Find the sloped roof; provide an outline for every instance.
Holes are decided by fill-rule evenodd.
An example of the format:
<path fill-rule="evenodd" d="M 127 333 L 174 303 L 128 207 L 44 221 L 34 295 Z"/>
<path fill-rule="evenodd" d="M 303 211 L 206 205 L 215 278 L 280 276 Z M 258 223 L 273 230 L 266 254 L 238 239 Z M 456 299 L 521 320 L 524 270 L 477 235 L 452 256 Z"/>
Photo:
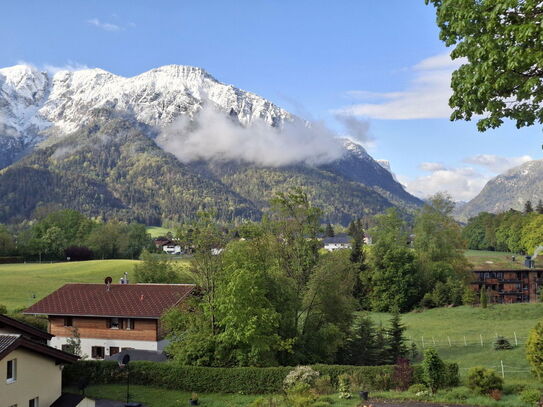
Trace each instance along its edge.
<path fill-rule="evenodd" d="M 64 315 L 71 316 L 98 316 L 143 318 L 158 319 L 166 311 L 188 296 L 195 286 L 187 284 L 112 284 L 108 290 L 104 284 L 78 284 L 72 283 L 65 285 L 51 294 L 25 310 L 24 314 Z"/>
<path fill-rule="evenodd" d="M 323 239 L 323 243 L 326 245 L 327 244 L 344 244 L 351 243 L 352 238 L 349 235 L 345 234 L 339 234 L 333 237 L 327 237 Z"/>
<path fill-rule="evenodd" d="M 72 394 L 63 394 L 49 407 L 77 407 L 85 398 L 86 397 L 82 395 Z"/>
<path fill-rule="evenodd" d="M 111 360 L 122 361 L 123 357 L 128 354 L 130 357 L 130 361 L 143 361 L 164 362 L 168 360 L 167 356 L 163 352 L 159 351 L 146 350 L 136 349 L 126 349 L 118 353 L 111 356 L 106 356 L 106 360 Z"/>
<path fill-rule="evenodd" d="M 10 328 L 18 333 L 22 334 L 34 340 L 42 340 L 46 341 L 52 339 L 53 335 L 34 327 L 2 314 L 0 314 L 0 328 L 5 327 Z"/>
<path fill-rule="evenodd" d="M 51 347 L 42 343 L 33 341 L 21 335 L 0 335 L 0 360 L 1 360 L 15 350 L 21 347 L 34 352 L 38 353 L 55 360 L 55 361 L 60 363 L 65 362 L 72 363 L 80 359 L 76 356 Z"/>

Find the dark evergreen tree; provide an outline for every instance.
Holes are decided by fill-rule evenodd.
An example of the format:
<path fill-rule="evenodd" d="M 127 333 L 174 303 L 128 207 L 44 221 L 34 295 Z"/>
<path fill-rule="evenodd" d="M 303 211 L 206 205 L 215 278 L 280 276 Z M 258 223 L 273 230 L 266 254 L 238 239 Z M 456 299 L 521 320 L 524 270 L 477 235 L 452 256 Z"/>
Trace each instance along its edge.
<path fill-rule="evenodd" d="M 338 355 L 338 362 L 344 364 L 365 366 L 372 365 L 376 365 L 380 363 L 380 354 L 381 350 L 378 346 L 376 339 L 376 328 L 370 316 L 363 313 L 355 321 L 344 346 L 340 351 Z"/>
<path fill-rule="evenodd" d="M 399 311 L 394 309 L 390 323 L 390 327 L 386 331 L 387 335 L 386 339 L 387 361 L 390 364 L 395 364 L 400 358 L 404 358 L 408 356 L 408 349 L 406 345 L 406 339 L 404 336 L 406 328 L 401 322 L 401 317 Z"/>
<path fill-rule="evenodd" d="M 529 199 L 528 201 L 526 201 L 524 208 L 524 213 L 532 213 L 533 211 L 532 203 Z"/>
<path fill-rule="evenodd" d="M 334 237 L 335 235 L 334 229 L 330 223 L 328 223 L 326 227 L 325 232 L 326 237 Z"/>
<path fill-rule="evenodd" d="M 353 243 L 350 256 L 350 260 L 355 268 L 357 277 L 353 291 L 353 295 L 358 301 L 360 309 L 366 309 L 370 307 L 368 293 L 369 295 L 370 282 L 369 269 L 364 248 L 364 234 L 362 230 L 362 233 L 356 232 L 353 237 Z"/>
<path fill-rule="evenodd" d="M 543 201 L 540 199 L 538 202 L 537 206 L 536 207 L 536 212 L 539 214 L 543 214 Z"/>

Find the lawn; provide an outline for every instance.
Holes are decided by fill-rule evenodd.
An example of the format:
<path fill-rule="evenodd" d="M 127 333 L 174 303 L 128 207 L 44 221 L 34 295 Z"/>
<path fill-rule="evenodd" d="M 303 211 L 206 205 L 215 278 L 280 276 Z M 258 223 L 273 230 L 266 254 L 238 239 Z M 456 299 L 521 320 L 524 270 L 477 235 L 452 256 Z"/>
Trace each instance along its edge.
<path fill-rule="evenodd" d="M 191 393 L 137 385 L 130 386 L 131 401 L 137 401 L 142 403 L 149 407 L 176 407 L 188 405 L 188 401 L 191 397 Z M 207 407 L 245 407 L 251 404 L 255 400 L 266 396 L 256 395 L 226 394 L 198 394 L 200 405 Z M 86 395 L 91 398 L 102 398 L 114 400 L 126 400 L 126 386 L 122 385 L 93 385 L 86 388 Z M 333 407 L 354 407 L 360 404 L 360 401 L 355 398 L 348 400 L 341 400 L 337 395 L 325 396 L 334 399 Z M 66 392 L 77 393 L 77 389 L 67 388 Z"/>
<path fill-rule="evenodd" d="M 18 308 L 27 307 L 55 290 L 64 284 L 70 282 L 93 283 L 103 283 L 106 276 L 111 276 L 114 282 L 118 282 L 125 271 L 133 278 L 133 266 L 139 261 L 129 260 L 96 260 L 92 261 L 55 263 L 9 264 L 0 264 L 0 304 L 6 305 L 10 311 Z"/>
<path fill-rule="evenodd" d="M 156 237 L 166 236 L 168 232 L 174 233 L 174 231 L 175 230 L 157 226 L 149 226 L 147 227 L 146 228 L 146 232 L 150 234 L 152 238 L 158 238 Z"/>
<path fill-rule="evenodd" d="M 524 262 L 524 255 L 505 252 L 470 250 L 466 250 L 465 255 L 468 261 L 473 265 L 475 270 L 486 270 L 509 269 L 525 269 Z M 536 260 L 536 267 L 540 267 L 543 268 L 543 256 Z M 512 261 L 513 254 L 516 258 L 515 261 Z"/>
<path fill-rule="evenodd" d="M 506 381 L 528 380 L 534 382 L 530 372 L 528 363 L 524 354 L 524 344 L 530 330 L 543 315 L 543 304 L 510 304 L 508 305 L 493 305 L 485 309 L 466 306 L 451 308 L 439 308 L 418 312 L 413 312 L 402 315 L 402 321 L 407 327 L 406 336 L 415 342 L 420 352 L 423 348 L 434 347 L 444 360 L 459 363 L 461 376 L 465 376 L 469 367 L 482 366 L 494 368 L 501 373 L 501 362 L 503 361 Z M 514 346 L 516 333 L 518 346 L 511 350 L 501 351 L 495 351 L 492 346 L 496 335 L 505 336 Z M 390 315 L 381 313 L 371 313 L 375 320 L 379 323 L 387 324 Z"/>

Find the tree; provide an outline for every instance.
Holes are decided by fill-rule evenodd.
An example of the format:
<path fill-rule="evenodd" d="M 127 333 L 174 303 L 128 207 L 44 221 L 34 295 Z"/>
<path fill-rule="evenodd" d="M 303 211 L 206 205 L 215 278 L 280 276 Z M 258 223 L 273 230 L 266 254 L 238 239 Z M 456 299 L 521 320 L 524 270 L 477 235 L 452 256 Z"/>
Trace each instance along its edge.
<path fill-rule="evenodd" d="M 460 226 L 452 217 L 452 212 L 454 208 L 454 203 L 449 196 L 442 194 L 436 194 L 430 198 L 420 211 L 415 220 L 414 232 L 415 236 L 414 247 L 421 274 L 424 291 L 430 291 L 439 281 L 445 282 L 447 278 L 453 277 L 460 281 L 466 281 L 469 277 L 467 273 L 468 264 L 464 254 L 465 244 Z"/>
<path fill-rule="evenodd" d="M 530 200 L 529 200 L 525 202 L 524 208 L 524 212 L 525 214 L 532 213 L 533 211 L 533 209 L 532 204 Z"/>
<path fill-rule="evenodd" d="M 483 309 L 487 308 L 488 302 L 488 296 L 487 292 L 486 287 L 487 286 L 483 285 L 480 291 L 480 304 Z"/>
<path fill-rule="evenodd" d="M 79 331 L 77 327 L 72 327 L 71 331 L 71 335 L 72 336 L 67 339 L 67 345 L 66 352 L 67 352 L 80 357 L 83 357 L 81 347 L 81 342 L 80 335 Z"/>
<path fill-rule="evenodd" d="M 401 318 L 400 313 L 396 310 L 394 310 L 390 322 L 390 326 L 387 330 L 387 342 L 388 364 L 395 364 L 398 360 L 407 356 L 408 352 L 406 344 L 406 340 L 404 336 L 406 328 L 401 322 Z"/>
<path fill-rule="evenodd" d="M 539 321 L 535 326 L 530 332 L 526 345 L 526 356 L 532 368 L 533 373 L 537 376 L 538 380 L 543 381 L 543 321 Z"/>
<path fill-rule="evenodd" d="M 175 270 L 173 264 L 169 259 L 165 259 L 158 255 L 151 254 L 145 250 L 142 255 L 142 261 L 134 266 L 135 279 L 139 283 L 151 283 L 174 284 L 181 282 L 181 277 L 178 271 Z"/>
<path fill-rule="evenodd" d="M 537 206 L 536 207 L 536 212 L 539 214 L 543 214 L 543 201 L 540 199 L 538 202 Z"/>
<path fill-rule="evenodd" d="M 325 232 L 325 236 L 328 237 L 334 237 L 335 235 L 334 229 L 330 223 L 329 222 L 326 226 Z"/>
<path fill-rule="evenodd" d="M 356 271 L 356 277 L 353 291 L 353 295 L 357 300 L 358 304 L 361 309 L 369 309 L 369 295 L 371 286 L 370 281 L 371 277 L 367 261 L 365 248 L 364 247 L 364 230 L 357 230 L 352 234 L 353 242 L 350 255 L 350 260 Z"/>
<path fill-rule="evenodd" d="M 446 367 L 444 363 L 433 348 L 428 348 L 424 353 L 424 358 L 422 364 L 422 373 L 423 379 L 425 383 L 430 389 L 432 393 L 434 393 L 441 388 L 442 388 L 445 382 Z"/>
<path fill-rule="evenodd" d="M 382 363 L 379 357 L 382 352 L 378 347 L 376 336 L 376 328 L 371 317 L 367 314 L 361 314 L 355 319 L 346 339 L 345 343 L 339 351 L 339 363 L 343 364 L 365 366 L 376 365 Z"/>
<path fill-rule="evenodd" d="M 0 224 L 0 256 L 9 256 L 15 254 L 16 249 L 15 238 L 4 226 Z"/>
<path fill-rule="evenodd" d="M 371 279 L 372 289 L 370 297 L 372 310 L 382 312 L 389 312 L 396 308 L 402 312 L 409 311 L 420 299 L 420 283 L 414 255 L 409 248 L 392 248 L 384 253 L 383 257 L 376 257 L 378 253 L 372 253 L 372 274 Z"/>
<path fill-rule="evenodd" d="M 455 46 L 450 55 L 453 59 L 466 58 L 466 62 L 453 73 L 451 86 L 454 92 L 448 103 L 453 109 L 451 120 L 471 120 L 474 116 L 482 116 L 477 125 L 480 131 L 499 127 L 505 118 L 514 120 L 518 128 L 543 122 L 543 63 L 541 57 L 543 50 L 543 44 L 540 40 L 543 30 L 540 23 L 543 6 L 538 0 L 510 0 L 506 1 L 486 0 L 472 0 L 459 2 L 455 0 L 425 0 L 427 4 L 433 4 L 437 13 L 437 23 L 440 29 L 440 37 L 447 46 Z"/>

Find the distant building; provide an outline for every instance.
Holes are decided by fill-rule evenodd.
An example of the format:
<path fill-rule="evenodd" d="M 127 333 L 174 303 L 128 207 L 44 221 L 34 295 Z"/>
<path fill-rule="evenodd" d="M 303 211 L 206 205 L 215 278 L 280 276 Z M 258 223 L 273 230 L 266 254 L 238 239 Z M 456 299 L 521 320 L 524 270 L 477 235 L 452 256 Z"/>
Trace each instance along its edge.
<path fill-rule="evenodd" d="M 342 234 L 338 234 L 333 237 L 327 237 L 323 239 L 323 244 L 325 249 L 329 251 L 333 251 L 343 249 L 348 249 L 352 248 L 351 237 L 344 233 Z"/>
<path fill-rule="evenodd" d="M 161 250 L 166 253 L 169 254 L 174 254 L 179 255 L 183 253 L 181 245 L 172 240 L 165 238 L 159 238 L 154 240 L 155 247 L 159 250 Z"/>
<path fill-rule="evenodd" d="M 40 407 L 56 406 L 62 398 L 62 368 L 64 364 L 75 362 L 79 357 L 48 346 L 46 342 L 51 339 L 52 335 L 3 315 L 0 315 L 0 406 L 5 407 L 19 406 Z M 61 405 L 68 407 L 94 407 L 94 402 L 82 396 L 72 398 L 69 402 Z"/>
<path fill-rule="evenodd" d="M 51 346 L 58 349 L 65 349 L 76 328 L 80 337 L 82 354 L 92 359 L 103 359 L 127 349 L 136 349 L 161 352 L 167 344 L 161 325 L 160 318 L 167 310 L 178 305 L 191 294 L 195 286 L 186 284 L 114 284 L 110 285 L 98 284 L 67 284 L 24 311 L 24 314 L 47 315 L 49 322 L 49 333 L 55 335 L 50 341 Z"/>
<path fill-rule="evenodd" d="M 533 303 L 538 302 L 540 290 L 543 285 L 543 269 L 527 269 L 509 270 L 481 270 L 473 271 L 475 277 L 471 284 L 471 288 L 478 293 L 484 285 L 490 301 L 494 303 L 512 303 L 529 302 Z"/>

